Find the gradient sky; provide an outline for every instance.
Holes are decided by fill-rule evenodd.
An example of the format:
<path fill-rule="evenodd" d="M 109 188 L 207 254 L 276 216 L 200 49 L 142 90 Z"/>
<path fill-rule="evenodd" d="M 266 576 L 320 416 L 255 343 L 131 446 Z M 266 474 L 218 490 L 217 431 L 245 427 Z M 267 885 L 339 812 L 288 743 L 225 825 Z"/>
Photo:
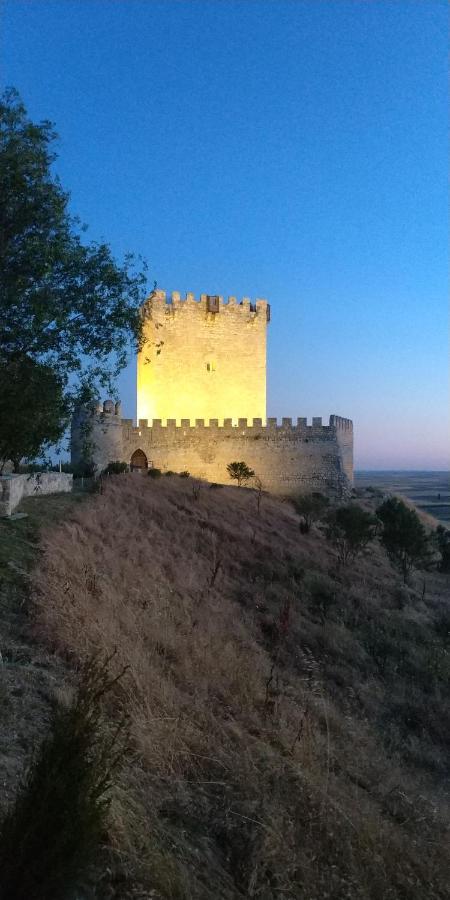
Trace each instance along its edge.
<path fill-rule="evenodd" d="M 150 279 L 163 289 L 268 298 L 272 305 L 268 362 L 268 415 L 342 415 L 355 419 L 355 465 L 360 468 L 448 468 L 447 191 L 447 5 L 445 0 L 271 0 L 167 0 L 161 3 L 142 0 L 3 0 L 1 7 L 1 82 L 18 88 L 32 118 L 54 120 L 60 136 L 57 171 L 71 195 L 72 211 L 89 225 L 88 237 L 106 239 L 119 257 L 130 249 L 148 260 Z M 132 364 L 119 382 L 126 415 L 135 414 L 135 372 Z"/>

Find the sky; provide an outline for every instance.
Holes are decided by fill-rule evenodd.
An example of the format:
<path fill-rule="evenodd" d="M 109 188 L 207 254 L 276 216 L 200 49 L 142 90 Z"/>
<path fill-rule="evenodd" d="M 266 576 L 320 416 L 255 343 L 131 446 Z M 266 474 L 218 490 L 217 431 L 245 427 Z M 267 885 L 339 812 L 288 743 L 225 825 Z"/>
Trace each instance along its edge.
<path fill-rule="evenodd" d="M 366 469 L 449 469 L 447 254 L 447 0 L 164 0 L 0 0 L 0 73 L 3 84 L 17 87 L 32 120 L 51 119 L 59 134 L 57 172 L 71 196 L 71 211 L 88 224 L 87 238 L 108 240 L 118 260 L 128 251 L 141 254 L 148 261 L 150 282 L 165 290 L 268 298 L 272 309 L 268 349 L 268 416 L 324 416 L 334 413 L 355 420 L 355 467 Z M 133 361 L 118 382 L 125 415 L 135 415 L 135 366 Z"/>

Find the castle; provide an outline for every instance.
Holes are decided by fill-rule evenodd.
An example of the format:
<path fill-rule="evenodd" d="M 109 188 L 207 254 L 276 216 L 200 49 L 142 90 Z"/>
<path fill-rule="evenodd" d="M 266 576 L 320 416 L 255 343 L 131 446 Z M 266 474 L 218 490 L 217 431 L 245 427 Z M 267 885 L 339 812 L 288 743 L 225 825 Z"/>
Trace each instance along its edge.
<path fill-rule="evenodd" d="M 138 425 L 121 417 L 120 404 L 109 400 L 91 410 L 79 409 L 72 422 L 72 462 L 76 464 L 82 460 L 88 432 L 91 458 L 99 472 L 112 460 L 126 461 L 133 469 L 159 468 L 163 471 L 187 471 L 193 476 L 217 483 L 230 483 L 226 465 L 233 461 L 243 461 L 254 470 L 265 490 L 287 496 L 315 490 L 339 497 L 348 494 L 353 481 L 353 426 L 350 420 L 332 414 L 328 425 L 322 425 L 322 418 L 314 418 L 309 426 L 305 418 L 298 418 L 294 425 L 290 418 L 266 419 L 266 334 L 270 316 L 270 307 L 266 300 L 258 299 L 253 304 L 247 297 L 239 302 L 232 296 L 225 303 L 222 297 L 203 294 L 198 302 L 189 292 L 184 300 L 175 291 L 168 300 L 164 291 L 153 291 L 142 307 L 143 339 L 137 362 L 137 395 Z"/>

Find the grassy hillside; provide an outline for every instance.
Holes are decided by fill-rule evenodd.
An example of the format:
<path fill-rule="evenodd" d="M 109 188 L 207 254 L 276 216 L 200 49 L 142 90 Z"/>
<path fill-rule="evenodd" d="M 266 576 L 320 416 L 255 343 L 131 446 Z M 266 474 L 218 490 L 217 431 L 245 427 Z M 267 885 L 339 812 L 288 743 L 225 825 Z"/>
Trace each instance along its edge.
<path fill-rule="evenodd" d="M 104 491 L 75 506 L 68 521 L 44 532 L 39 563 L 33 571 L 33 638 L 69 668 L 93 653 L 115 654 L 112 664 L 117 670 L 128 667 L 107 713 L 114 718 L 125 707 L 130 715 L 131 749 L 114 794 L 101 879 L 94 896 L 184 898 L 355 898 L 431 900 L 447 896 L 449 873 L 446 845 L 449 712 L 449 612 L 443 601 L 450 577 L 434 573 L 419 574 L 407 589 L 376 541 L 350 567 L 340 567 L 320 528 L 301 535 L 298 517 L 289 504 L 264 496 L 259 516 L 253 491 L 203 485 L 175 476 L 158 479 L 124 476 L 109 479 Z"/>

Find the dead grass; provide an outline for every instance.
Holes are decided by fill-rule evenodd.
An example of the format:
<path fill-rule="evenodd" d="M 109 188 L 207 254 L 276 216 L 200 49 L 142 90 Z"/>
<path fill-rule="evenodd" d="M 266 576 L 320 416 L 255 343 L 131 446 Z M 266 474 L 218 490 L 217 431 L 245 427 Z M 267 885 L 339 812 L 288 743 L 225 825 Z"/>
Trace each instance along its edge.
<path fill-rule="evenodd" d="M 447 771 L 445 694 L 448 671 L 445 639 L 434 629 L 435 616 L 449 578 L 428 574 L 425 600 L 421 581 L 398 600 L 399 578 L 376 543 L 347 571 L 341 570 L 319 529 L 302 536 L 292 506 L 264 496 L 258 516 L 254 492 L 233 488 L 192 490 L 191 480 L 172 477 L 156 480 L 131 475 L 109 479 L 103 494 L 87 499 L 67 523 L 47 532 L 42 541 L 43 556 L 34 574 L 35 634 L 53 651 L 70 660 L 86 659 L 93 651 L 117 652 L 117 666 L 129 665 L 124 698 L 131 717 L 134 750 L 113 801 L 110 840 L 117 899 L 151 887 L 163 898 L 354 898 L 431 900 L 446 896 L 445 823 L 448 817 L 442 784 Z"/>

